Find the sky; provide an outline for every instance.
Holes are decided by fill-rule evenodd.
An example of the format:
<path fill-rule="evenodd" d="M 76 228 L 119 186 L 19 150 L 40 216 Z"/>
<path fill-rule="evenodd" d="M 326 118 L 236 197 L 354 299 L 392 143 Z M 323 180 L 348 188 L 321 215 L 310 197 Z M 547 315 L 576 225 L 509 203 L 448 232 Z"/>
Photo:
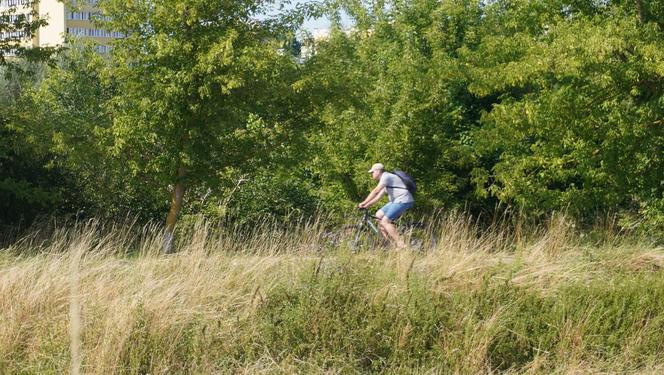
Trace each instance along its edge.
<path fill-rule="evenodd" d="M 324 18 L 320 18 L 318 19 L 308 20 L 304 22 L 302 28 L 306 30 L 311 31 L 318 29 L 327 29 L 330 27 L 330 23 L 328 19 Z"/>
<path fill-rule="evenodd" d="M 330 21 L 325 17 L 322 18 L 305 20 L 304 25 L 303 23 L 302 28 L 313 33 L 317 30 L 322 30 L 330 28 Z M 277 6 L 281 3 L 287 2 L 291 4 L 285 5 L 285 9 L 293 9 L 296 5 L 309 3 L 316 1 L 308 0 L 276 0 L 275 5 Z M 350 22 L 347 17 L 342 16 L 342 24 L 349 24 Z"/>

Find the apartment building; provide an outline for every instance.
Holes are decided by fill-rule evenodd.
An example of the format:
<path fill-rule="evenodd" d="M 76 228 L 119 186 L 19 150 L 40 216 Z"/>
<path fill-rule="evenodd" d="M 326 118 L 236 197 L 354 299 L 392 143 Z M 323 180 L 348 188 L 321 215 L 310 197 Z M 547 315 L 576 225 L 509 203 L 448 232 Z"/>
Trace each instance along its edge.
<path fill-rule="evenodd" d="M 15 7 L 15 14 L 29 14 L 32 9 L 36 7 L 41 18 L 47 20 L 48 25 L 40 28 L 31 40 L 25 40 L 25 45 L 39 46 L 41 47 L 62 45 L 67 35 L 79 38 L 91 39 L 97 42 L 99 52 L 106 52 L 110 49 L 109 42 L 113 39 L 122 37 L 121 33 L 104 30 L 96 28 L 93 21 L 102 16 L 97 5 L 97 0 L 81 0 L 73 1 L 72 7 L 67 7 L 63 2 L 55 0 L 40 0 L 37 5 L 33 5 L 33 1 L 25 0 L 0 0 L 0 12 Z M 0 38 L 15 37 L 22 35 L 0 35 Z"/>

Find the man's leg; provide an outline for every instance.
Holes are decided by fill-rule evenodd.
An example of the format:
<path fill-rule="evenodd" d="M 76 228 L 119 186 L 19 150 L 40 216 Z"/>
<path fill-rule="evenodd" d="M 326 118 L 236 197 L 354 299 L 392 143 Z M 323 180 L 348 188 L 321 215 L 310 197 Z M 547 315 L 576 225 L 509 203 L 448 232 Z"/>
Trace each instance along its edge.
<path fill-rule="evenodd" d="M 391 239 L 388 233 L 384 227 L 383 228 L 382 220 L 385 216 L 382 210 L 378 210 L 375 215 L 378 220 L 378 226 L 382 235 L 384 239 L 390 241 Z"/>
<path fill-rule="evenodd" d="M 390 238 L 392 238 L 396 244 L 399 249 L 405 247 L 405 243 L 401 239 L 398 233 L 396 226 L 387 216 L 383 216 L 380 222 L 382 228 L 386 231 Z"/>
<path fill-rule="evenodd" d="M 396 244 L 400 248 L 405 248 L 405 243 L 401 239 L 395 224 L 394 225 L 393 221 L 400 217 L 403 213 L 413 205 L 412 203 L 408 204 L 395 204 L 389 203 L 381 209 L 380 223 L 382 228 Z"/>

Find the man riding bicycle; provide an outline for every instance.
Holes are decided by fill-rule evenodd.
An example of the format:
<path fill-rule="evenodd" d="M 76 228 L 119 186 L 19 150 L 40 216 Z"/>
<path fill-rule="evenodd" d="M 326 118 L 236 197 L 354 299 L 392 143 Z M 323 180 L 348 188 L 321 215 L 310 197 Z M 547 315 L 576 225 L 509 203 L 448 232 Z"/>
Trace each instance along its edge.
<path fill-rule="evenodd" d="M 379 220 L 381 233 L 386 238 L 393 240 L 396 244 L 398 248 L 404 248 L 405 244 L 399 235 L 396 227 L 393 222 L 400 217 L 405 211 L 414 205 L 414 198 L 400 177 L 392 173 L 386 172 L 383 163 L 375 163 L 368 172 L 371 173 L 373 179 L 379 181 L 377 186 L 372 190 L 364 201 L 358 204 L 358 208 L 366 208 L 378 202 L 386 192 L 390 201 L 376 212 L 376 218 Z"/>

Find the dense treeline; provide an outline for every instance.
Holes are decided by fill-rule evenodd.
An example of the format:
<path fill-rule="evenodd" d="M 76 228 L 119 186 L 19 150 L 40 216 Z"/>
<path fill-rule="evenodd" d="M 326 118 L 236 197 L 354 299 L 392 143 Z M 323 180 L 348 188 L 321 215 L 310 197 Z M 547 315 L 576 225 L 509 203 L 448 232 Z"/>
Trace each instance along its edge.
<path fill-rule="evenodd" d="M 418 208 L 422 213 L 439 208 L 464 208 L 485 217 L 504 210 L 535 219 L 562 209 L 586 224 L 607 213 L 619 214 L 621 226 L 662 236 L 664 224 L 664 6 L 654 1 L 541 0 L 332 2 L 257 21 L 270 3 L 251 1 L 214 5 L 202 0 L 148 2 L 132 4 L 117 0 L 99 2 L 112 19 L 108 26 L 129 36 L 116 42 L 110 55 L 98 55 L 92 47 L 75 43 L 54 57 L 56 63 L 30 76 L 13 76 L 2 82 L 0 165 L 1 224 L 10 225 L 45 214 L 115 217 L 129 213 L 166 221 L 171 231 L 181 214 L 253 223 L 267 216 L 309 215 L 320 209 L 341 214 L 366 194 L 372 182 L 364 171 L 375 161 L 410 172 L 419 182 Z M 304 59 L 291 42 L 301 17 L 327 12 L 335 21 L 342 10 L 354 21 L 351 31 L 335 27 L 329 38 L 315 43 L 306 37 L 301 41 L 316 52 Z"/>

